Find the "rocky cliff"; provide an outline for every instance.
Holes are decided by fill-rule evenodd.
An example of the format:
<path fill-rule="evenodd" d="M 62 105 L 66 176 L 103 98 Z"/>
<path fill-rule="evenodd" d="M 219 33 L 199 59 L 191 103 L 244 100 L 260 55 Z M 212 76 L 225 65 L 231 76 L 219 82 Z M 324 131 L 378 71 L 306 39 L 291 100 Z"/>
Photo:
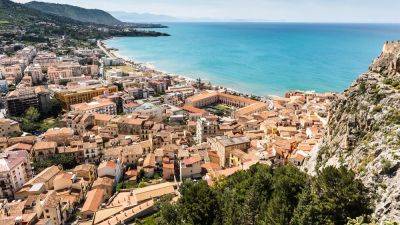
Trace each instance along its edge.
<path fill-rule="evenodd" d="M 390 220 L 400 221 L 400 42 L 387 42 L 384 46 L 382 53 L 372 64 L 367 72 L 361 75 L 343 94 L 331 107 L 325 137 L 319 151 L 309 161 L 307 165 L 310 173 L 314 169 L 318 170 L 328 165 L 343 165 L 355 171 L 359 177 L 371 191 L 375 202 L 375 211 L 374 215 L 379 221 Z"/>

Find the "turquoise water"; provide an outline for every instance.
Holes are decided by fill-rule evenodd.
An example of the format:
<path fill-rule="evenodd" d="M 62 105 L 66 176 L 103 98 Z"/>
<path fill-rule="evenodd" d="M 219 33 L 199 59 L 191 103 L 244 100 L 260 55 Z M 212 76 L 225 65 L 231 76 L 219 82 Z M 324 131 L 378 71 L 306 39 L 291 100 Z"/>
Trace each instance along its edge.
<path fill-rule="evenodd" d="M 366 70 L 374 58 L 379 55 L 385 40 L 400 40 L 400 25 L 378 24 L 316 24 L 282 23 L 175 23 L 168 24 L 169 28 L 161 30 L 172 35 L 168 37 L 147 38 L 135 37 L 111 39 L 106 42 L 109 46 L 120 49 L 120 54 L 141 62 L 151 63 L 160 70 L 183 75 L 193 78 L 201 78 L 239 91 L 261 95 L 272 94 L 282 95 L 287 90 L 312 90 L 320 92 L 331 91 L 340 92 L 347 88 L 358 75 Z"/>

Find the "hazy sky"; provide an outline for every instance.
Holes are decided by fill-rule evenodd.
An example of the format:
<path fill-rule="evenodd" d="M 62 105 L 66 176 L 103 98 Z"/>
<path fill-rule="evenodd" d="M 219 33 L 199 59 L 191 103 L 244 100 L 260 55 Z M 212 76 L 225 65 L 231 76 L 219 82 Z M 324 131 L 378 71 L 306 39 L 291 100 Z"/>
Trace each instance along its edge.
<path fill-rule="evenodd" d="M 120 11 L 144 13 L 150 13 L 168 15 L 181 18 L 209 18 L 219 20 L 236 20 L 263 21 L 267 20 L 280 21 L 313 22 L 391 22 L 400 23 L 400 0 L 40 0 L 49 2 L 70 4 L 88 8 L 97 8 L 109 11 Z M 15 0 L 18 2 L 27 2 L 30 0 Z"/>

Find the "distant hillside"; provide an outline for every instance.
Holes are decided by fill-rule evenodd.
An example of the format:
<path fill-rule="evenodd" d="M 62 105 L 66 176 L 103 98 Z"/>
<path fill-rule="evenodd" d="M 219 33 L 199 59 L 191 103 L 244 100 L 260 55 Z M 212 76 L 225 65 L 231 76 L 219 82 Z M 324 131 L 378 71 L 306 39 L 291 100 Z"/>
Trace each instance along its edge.
<path fill-rule="evenodd" d="M 0 0 L 0 19 L 3 25 L 4 24 L 21 25 L 34 23 L 41 22 L 62 23 L 67 22 L 72 24 L 76 24 L 79 22 L 70 19 L 48 14 L 43 13 L 37 10 L 32 9 L 28 8 L 21 4 L 15 3 L 11 1 L 7 0 Z"/>
<path fill-rule="evenodd" d="M 182 19 L 173 17 L 171 16 L 163 15 L 159 15 L 147 13 L 139 13 L 129 12 L 116 11 L 112 12 L 108 12 L 116 18 L 122 21 L 128 22 L 139 23 L 149 23 L 170 22 L 176 22 L 183 21 Z"/>
<path fill-rule="evenodd" d="M 25 6 L 47 13 L 69 18 L 72 19 L 83 22 L 87 22 L 92 23 L 108 25 L 119 25 L 123 23 L 108 13 L 104 11 L 96 9 L 87 9 L 75 6 L 68 5 L 64 4 L 57 4 L 33 1 L 25 4 Z"/>
<path fill-rule="evenodd" d="M 73 46 L 77 44 L 82 44 L 88 41 L 93 43 L 93 40 L 113 37 L 126 36 L 157 36 L 168 35 L 159 32 L 144 30 L 138 30 L 133 26 L 130 25 L 126 26 L 112 26 L 78 21 L 73 19 L 43 12 L 9 0 L 0 0 L 0 41 L 21 42 L 50 42 L 50 40 L 62 40 L 67 41 Z"/>

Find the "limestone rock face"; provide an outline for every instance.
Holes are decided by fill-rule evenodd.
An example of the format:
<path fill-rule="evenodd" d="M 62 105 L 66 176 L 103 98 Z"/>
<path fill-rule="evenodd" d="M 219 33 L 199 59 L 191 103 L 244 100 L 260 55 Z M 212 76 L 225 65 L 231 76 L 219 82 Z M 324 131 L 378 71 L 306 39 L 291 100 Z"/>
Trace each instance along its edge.
<path fill-rule="evenodd" d="M 400 221 L 400 42 L 387 42 L 384 46 L 382 53 L 372 64 L 367 72 L 361 75 L 349 88 L 345 90 L 342 97 L 332 104 L 329 114 L 329 119 L 325 136 L 319 150 L 305 165 L 310 173 L 314 173 L 320 169 L 329 165 L 339 166 L 343 165 L 355 171 L 357 175 L 372 192 L 375 204 L 374 216 L 381 221 L 391 220 Z"/>

